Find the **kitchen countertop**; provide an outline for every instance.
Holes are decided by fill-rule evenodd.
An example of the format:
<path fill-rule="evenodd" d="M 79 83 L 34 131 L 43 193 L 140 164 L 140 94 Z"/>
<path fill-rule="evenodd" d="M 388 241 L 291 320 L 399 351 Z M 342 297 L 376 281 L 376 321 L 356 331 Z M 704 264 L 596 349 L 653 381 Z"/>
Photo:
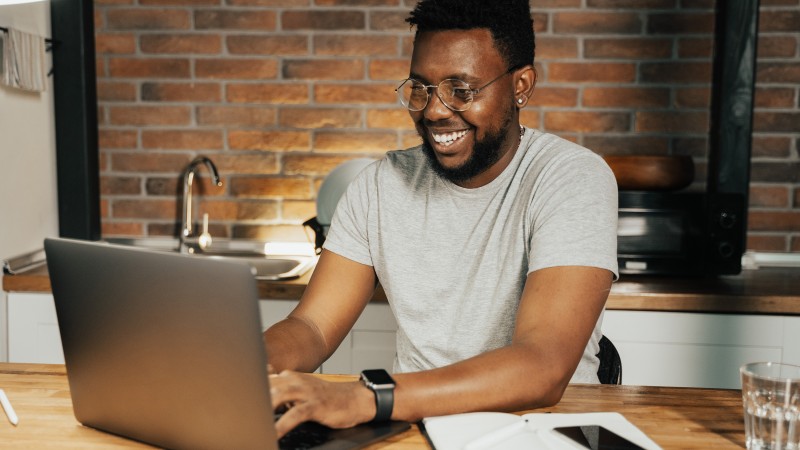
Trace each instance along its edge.
<path fill-rule="evenodd" d="M 741 274 L 706 278 L 641 276 L 623 275 L 612 287 L 606 308 L 612 310 L 627 310 L 695 312 L 800 315 L 800 268 L 762 268 L 758 270 L 744 270 Z M 23 274 L 3 276 L 3 290 L 10 292 L 51 292 L 50 284 L 46 267 L 39 267 Z M 311 271 L 298 279 L 284 281 L 258 281 L 260 299 L 298 300 L 307 285 Z M 380 286 L 373 297 L 373 302 L 386 302 L 386 297 Z"/>

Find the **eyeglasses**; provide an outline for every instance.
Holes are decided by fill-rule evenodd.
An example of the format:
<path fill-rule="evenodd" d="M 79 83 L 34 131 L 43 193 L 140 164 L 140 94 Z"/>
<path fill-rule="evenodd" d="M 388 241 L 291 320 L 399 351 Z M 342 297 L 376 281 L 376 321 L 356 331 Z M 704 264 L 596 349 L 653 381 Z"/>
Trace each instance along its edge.
<path fill-rule="evenodd" d="M 458 79 L 444 79 L 437 85 L 427 85 L 413 78 L 409 78 L 403 81 L 395 90 L 398 94 L 401 103 L 411 111 L 420 111 L 426 108 L 431 97 L 431 92 L 434 88 L 438 97 L 448 109 L 459 112 L 468 110 L 473 102 L 474 96 L 493 83 L 513 71 L 513 67 L 480 87 L 474 89 L 467 83 Z"/>

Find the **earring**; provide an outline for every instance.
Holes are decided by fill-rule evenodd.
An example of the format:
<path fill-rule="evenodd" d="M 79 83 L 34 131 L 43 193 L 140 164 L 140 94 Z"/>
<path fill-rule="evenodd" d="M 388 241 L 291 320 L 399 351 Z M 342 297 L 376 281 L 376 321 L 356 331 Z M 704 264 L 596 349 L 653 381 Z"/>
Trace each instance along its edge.
<path fill-rule="evenodd" d="M 518 104 L 523 104 L 524 102 L 524 98 L 520 97 L 522 98 L 518 98 L 517 101 Z"/>

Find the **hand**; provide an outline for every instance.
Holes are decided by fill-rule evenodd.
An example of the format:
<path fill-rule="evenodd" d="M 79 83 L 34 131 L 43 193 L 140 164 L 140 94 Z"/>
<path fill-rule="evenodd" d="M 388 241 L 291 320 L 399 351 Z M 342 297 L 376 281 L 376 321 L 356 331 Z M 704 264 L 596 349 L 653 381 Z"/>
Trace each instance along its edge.
<path fill-rule="evenodd" d="M 277 375 L 270 375 L 272 405 L 274 409 L 287 408 L 280 419 L 275 423 L 278 436 L 282 436 L 299 424 L 308 421 L 314 421 L 332 428 L 348 428 L 372 419 L 376 414 L 374 394 L 360 382 L 328 382 L 311 375 L 290 371 L 284 371 Z"/>

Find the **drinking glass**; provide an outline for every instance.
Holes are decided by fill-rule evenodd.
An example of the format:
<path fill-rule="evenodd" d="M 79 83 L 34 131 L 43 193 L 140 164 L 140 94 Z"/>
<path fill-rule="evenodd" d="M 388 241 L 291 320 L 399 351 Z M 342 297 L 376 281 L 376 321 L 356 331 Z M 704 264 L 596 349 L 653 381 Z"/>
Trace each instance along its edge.
<path fill-rule="evenodd" d="M 770 362 L 744 364 L 740 369 L 741 376 L 746 445 L 748 450 L 800 450 L 800 366 Z"/>

